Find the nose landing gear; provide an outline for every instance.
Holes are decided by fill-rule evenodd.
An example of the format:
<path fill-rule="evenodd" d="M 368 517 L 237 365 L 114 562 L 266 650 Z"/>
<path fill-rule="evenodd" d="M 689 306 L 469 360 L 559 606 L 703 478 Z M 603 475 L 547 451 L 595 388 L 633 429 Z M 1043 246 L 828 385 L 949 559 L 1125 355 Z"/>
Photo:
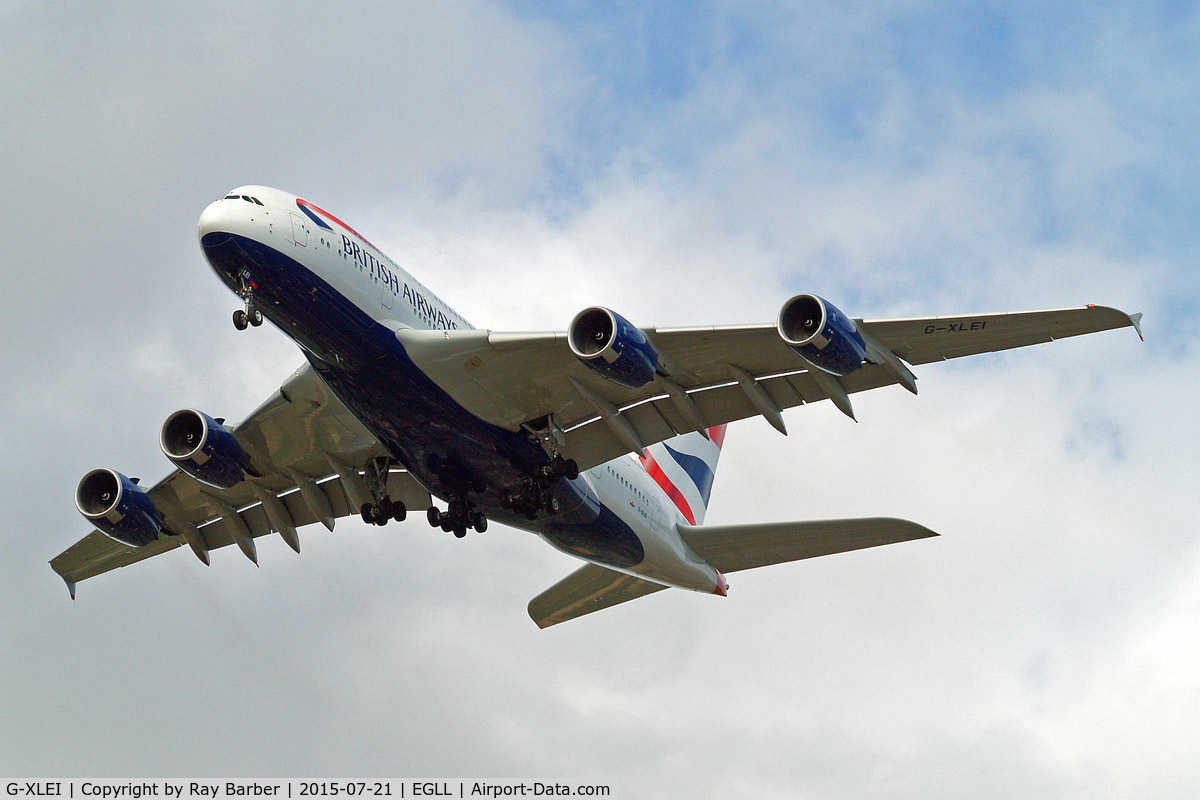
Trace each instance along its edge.
<path fill-rule="evenodd" d="M 259 309 L 251 307 L 248 311 L 239 309 L 233 312 L 233 321 L 234 327 L 238 330 L 244 330 L 249 326 L 257 327 L 262 325 L 263 321 L 263 315 Z"/>
<path fill-rule="evenodd" d="M 234 312 L 232 317 L 234 326 L 239 331 L 244 330 L 249 326 L 259 327 L 263 322 L 263 313 L 255 306 L 253 292 L 256 284 L 244 272 L 241 277 L 241 286 L 237 293 L 243 300 L 245 307 Z"/>

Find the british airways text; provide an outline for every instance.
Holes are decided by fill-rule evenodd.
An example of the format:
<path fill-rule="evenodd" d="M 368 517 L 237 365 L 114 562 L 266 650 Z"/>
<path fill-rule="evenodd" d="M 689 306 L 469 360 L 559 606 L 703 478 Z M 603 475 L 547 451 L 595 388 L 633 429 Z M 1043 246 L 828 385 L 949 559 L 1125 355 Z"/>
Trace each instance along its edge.
<path fill-rule="evenodd" d="M 356 263 L 370 271 L 372 275 L 389 287 L 393 295 L 402 296 L 408 301 L 416 313 L 429 322 L 432 327 L 439 329 L 458 329 L 458 324 L 435 305 L 431 303 L 418 291 L 412 288 L 405 282 L 402 290 L 397 276 L 388 266 L 378 259 L 368 250 L 342 233 L 343 252 L 346 256 L 354 259 Z"/>

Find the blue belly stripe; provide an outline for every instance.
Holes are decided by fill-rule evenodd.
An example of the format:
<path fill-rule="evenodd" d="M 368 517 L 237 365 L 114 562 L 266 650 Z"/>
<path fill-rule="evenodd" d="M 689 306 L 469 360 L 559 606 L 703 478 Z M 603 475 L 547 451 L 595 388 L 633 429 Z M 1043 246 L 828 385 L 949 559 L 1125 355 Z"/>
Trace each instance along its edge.
<path fill-rule="evenodd" d="M 522 477 L 547 460 L 540 446 L 522 435 L 481 420 L 462 407 L 415 365 L 395 335 L 301 263 L 260 242 L 229 233 L 206 234 L 201 243 L 211 267 L 231 290 L 239 287 L 242 270 L 249 270 L 256 284 L 255 300 L 262 313 L 296 342 L 330 389 L 399 462 L 438 497 L 467 496 L 494 521 L 538 533 L 564 551 L 614 567 L 629 568 L 642 562 L 645 550 L 633 530 L 606 508 L 598 505 L 583 479 L 559 482 L 553 489 L 568 513 L 529 521 L 499 507 L 499 491 L 518 487 Z"/>

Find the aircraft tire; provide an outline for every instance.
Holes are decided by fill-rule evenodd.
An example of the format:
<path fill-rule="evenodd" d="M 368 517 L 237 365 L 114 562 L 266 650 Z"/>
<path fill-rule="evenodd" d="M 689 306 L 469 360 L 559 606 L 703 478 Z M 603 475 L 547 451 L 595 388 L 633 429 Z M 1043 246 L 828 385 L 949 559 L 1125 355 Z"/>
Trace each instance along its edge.
<path fill-rule="evenodd" d="M 407 509 L 403 502 L 397 501 L 392 504 L 392 519 L 398 522 L 402 522 L 406 519 L 407 513 Z"/>
<path fill-rule="evenodd" d="M 360 514 L 363 522 L 367 524 L 371 524 L 374 522 L 372 512 L 373 506 L 369 503 L 365 503 L 361 505 Z"/>
<path fill-rule="evenodd" d="M 474 529 L 479 533 L 486 532 L 488 524 L 486 516 L 481 512 L 476 512 L 472 521 Z"/>
<path fill-rule="evenodd" d="M 431 506 L 427 511 L 427 519 L 431 527 L 439 527 L 441 522 L 441 511 L 434 506 Z"/>
<path fill-rule="evenodd" d="M 248 326 L 249 322 L 248 318 L 244 310 L 239 309 L 234 312 L 232 317 L 234 326 L 239 331 L 245 330 Z"/>
<path fill-rule="evenodd" d="M 259 309 L 255 308 L 248 314 L 248 321 L 251 326 L 257 327 L 263 325 L 263 315 Z"/>

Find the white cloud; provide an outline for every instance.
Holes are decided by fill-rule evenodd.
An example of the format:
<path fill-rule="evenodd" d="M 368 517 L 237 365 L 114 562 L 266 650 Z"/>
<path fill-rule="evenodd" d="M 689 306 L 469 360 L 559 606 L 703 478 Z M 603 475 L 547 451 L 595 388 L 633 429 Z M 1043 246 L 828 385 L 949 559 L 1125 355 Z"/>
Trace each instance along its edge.
<path fill-rule="evenodd" d="M 911 74 L 888 49 L 887 15 L 827 8 L 804 20 L 767 8 L 766 21 L 726 11 L 729 26 L 748 25 L 754 44 L 713 32 L 687 86 L 658 107 L 630 102 L 583 56 L 598 33 L 477 4 L 416 6 L 336 19 L 317 9 L 225 9 L 197 27 L 187 15 L 76 16 L 27 5 L 4 36 L 5 109 L 24 108 L 31 125 L 4 114 L 6 204 L 3 414 L 0 510 L 7 521 L 0 670 L 11 691 L 1 702 L 0 769 L 113 775 L 373 773 L 596 778 L 631 796 L 648 784 L 698 796 L 1127 795 L 1146 785 L 1189 797 L 1197 779 L 1184 743 L 1194 738 L 1194 529 L 1196 345 L 1171 303 L 1196 290 L 1173 239 L 1146 246 L 1135 236 L 1149 211 L 1109 188 L 1156 180 L 1175 167 L 1114 87 L 1042 76 L 985 97 Z M 209 275 L 192 238 L 199 209 L 223 189 L 254 179 L 301 191 L 353 223 L 478 325 L 561 328 L 580 307 L 605 302 L 643 325 L 770 320 L 789 291 L 819 290 L 852 314 L 899 315 L 1104 302 L 1147 312 L 1147 344 L 1124 330 L 1001 356 L 919 368 L 920 397 L 892 388 L 856 396 L 857 425 L 824 404 L 789 412 L 787 440 L 758 420 L 733 426 L 717 482 L 709 521 L 874 515 L 910 517 L 944 534 L 940 539 L 735 575 L 729 599 L 667 592 L 546 631 L 528 622 L 523 604 L 576 565 L 525 534 L 502 529 L 458 543 L 421 525 L 302 530 L 303 556 L 263 540 L 261 569 L 224 550 L 206 570 L 185 551 L 85 583 L 74 606 L 43 562 L 85 530 L 69 505 L 74 478 L 99 460 L 150 479 L 167 470 L 153 437 L 162 418 L 187 404 L 235 418 L 267 395 L 300 360 L 293 346 L 271 329 L 236 335 L 226 319 L 236 303 Z M 834 142 L 820 80 L 835 80 L 853 114 L 854 141 Z M 576 127 L 599 120 L 618 133 L 587 138 Z"/>

